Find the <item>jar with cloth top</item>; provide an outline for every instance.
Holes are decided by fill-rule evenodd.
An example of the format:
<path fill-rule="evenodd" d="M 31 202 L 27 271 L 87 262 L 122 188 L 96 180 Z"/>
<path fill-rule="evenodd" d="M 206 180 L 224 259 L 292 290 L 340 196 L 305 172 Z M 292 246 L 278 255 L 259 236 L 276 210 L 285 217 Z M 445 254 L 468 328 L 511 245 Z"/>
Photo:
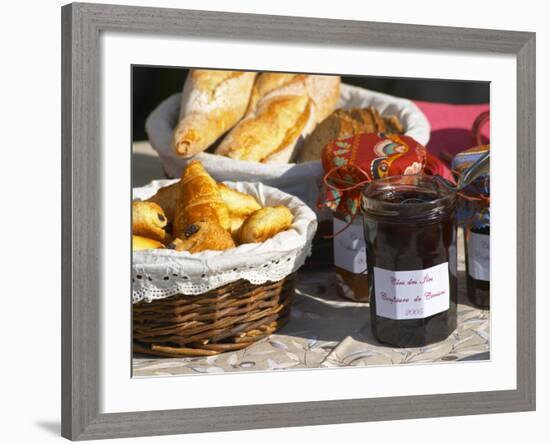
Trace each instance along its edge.
<path fill-rule="evenodd" d="M 489 308 L 490 304 L 490 176 L 486 174 L 476 179 L 459 193 L 458 222 L 463 228 L 464 232 L 465 257 L 466 261 L 466 281 L 468 300 L 474 305 L 481 308 Z M 490 150 L 490 145 L 482 145 L 469 149 L 457 154 L 452 161 L 452 169 L 454 174 L 458 176 L 483 156 Z"/>
<path fill-rule="evenodd" d="M 368 259 L 371 323 L 373 334 L 378 341 L 397 347 L 419 347 L 444 340 L 455 330 L 457 323 L 457 264 L 456 241 L 456 192 L 441 185 L 439 181 L 426 175 L 403 175 L 384 178 L 371 182 L 363 192 L 362 209 L 365 221 L 365 231 Z"/>
<path fill-rule="evenodd" d="M 337 290 L 340 296 L 356 301 L 369 302 L 369 286 L 363 217 L 360 212 L 360 206 L 363 187 L 373 180 L 389 176 L 417 174 L 423 172 L 426 164 L 427 154 L 426 148 L 409 136 L 380 133 L 364 133 L 349 138 L 333 140 L 322 151 L 322 163 L 324 171 L 324 187 L 320 195 L 318 204 L 319 208 L 329 208 L 333 213 L 333 226 L 334 260 Z"/>

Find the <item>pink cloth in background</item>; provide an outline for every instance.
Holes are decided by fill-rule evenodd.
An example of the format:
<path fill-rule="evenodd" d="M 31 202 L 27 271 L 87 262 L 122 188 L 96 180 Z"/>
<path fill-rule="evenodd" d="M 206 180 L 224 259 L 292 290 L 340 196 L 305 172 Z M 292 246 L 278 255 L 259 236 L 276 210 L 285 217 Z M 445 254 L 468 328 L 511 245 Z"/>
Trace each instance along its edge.
<path fill-rule="evenodd" d="M 427 147 L 430 152 L 437 155 L 442 152 L 447 152 L 453 156 L 457 153 L 476 145 L 471 129 L 476 117 L 481 113 L 489 109 L 489 104 L 473 105 L 458 105 L 418 101 L 413 101 L 426 116 L 431 126 L 431 136 Z M 482 129 L 483 143 L 488 143 L 490 135 L 490 125 L 488 122 Z"/>

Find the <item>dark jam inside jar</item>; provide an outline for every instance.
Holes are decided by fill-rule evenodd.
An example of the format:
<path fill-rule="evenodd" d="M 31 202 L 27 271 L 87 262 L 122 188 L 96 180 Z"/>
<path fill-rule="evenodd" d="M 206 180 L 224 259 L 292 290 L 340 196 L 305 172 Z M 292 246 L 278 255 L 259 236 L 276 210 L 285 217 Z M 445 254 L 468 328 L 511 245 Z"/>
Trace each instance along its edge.
<path fill-rule="evenodd" d="M 466 273 L 467 295 L 470 303 L 480 308 L 488 309 L 490 306 L 490 279 L 489 248 L 490 230 L 489 226 L 483 226 L 481 227 L 465 227 L 464 232 L 465 253 L 466 261 Z"/>
<path fill-rule="evenodd" d="M 362 214 L 357 214 L 353 219 L 335 212 L 333 219 L 334 265 L 337 292 L 341 297 L 360 302 L 368 302 L 368 298 L 369 294 L 363 219 Z"/>
<path fill-rule="evenodd" d="M 358 302 L 368 302 L 369 300 L 368 277 L 367 272 L 359 273 L 355 273 L 351 272 L 346 269 L 335 266 L 336 284 L 337 293 L 341 297 Z"/>
<path fill-rule="evenodd" d="M 374 181 L 365 190 L 362 203 L 365 225 L 371 322 L 374 335 L 379 342 L 398 347 L 417 347 L 444 340 L 455 330 L 457 322 L 457 307 L 455 194 L 443 188 L 429 178 L 421 176 L 398 176 Z"/>

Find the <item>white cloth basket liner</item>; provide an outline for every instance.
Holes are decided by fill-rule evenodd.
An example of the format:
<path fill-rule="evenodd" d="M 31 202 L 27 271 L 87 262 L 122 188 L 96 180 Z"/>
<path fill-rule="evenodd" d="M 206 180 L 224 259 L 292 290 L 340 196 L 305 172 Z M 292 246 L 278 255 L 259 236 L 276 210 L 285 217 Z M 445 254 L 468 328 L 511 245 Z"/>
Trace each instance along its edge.
<path fill-rule="evenodd" d="M 200 160 L 211 175 L 218 181 L 235 181 L 258 182 L 274 187 L 298 197 L 313 209 L 315 209 L 322 172 L 321 161 L 315 161 L 296 164 L 267 164 L 256 162 L 234 160 L 226 157 L 203 152 L 192 158 Z M 372 91 L 359 87 L 342 84 L 338 108 L 360 108 L 375 106 L 381 114 L 392 114 L 397 116 L 404 125 L 405 133 L 424 145 L 428 143 L 430 135 L 430 126 L 426 117 L 412 101 Z M 181 94 L 174 94 L 162 102 L 149 116 L 146 122 L 146 129 L 151 145 L 158 153 L 166 173 L 170 177 L 179 177 L 189 160 L 178 156 L 171 148 L 172 133 L 178 121 Z"/>
<path fill-rule="evenodd" d="M 244 244 L 232 249 L 221 251 L 206 251 L 193 254 L 166 249 L 135 251 L 132 256 L 132 299 L 134 303 L 169 297 L 178 294 L 194 295 L 204 293 L 240 279 L 244 279 L 254 284 L 278 281 L 299 269 L 311 251 L 311 245 L 317 226 L 316 214 L 299 199 L 275 188 L 258 183 L 234 182 L 224 182 L 231 188 L 253 195 L 264 206 L 286 205 L 295 217 L 290 229 L 280 233 L 262 243 Z M 133 199 L 144 200 L 154 195 L 159 188 L 172 184 L 178 180 L 156 180 L 143 187 L 133 189 Z"/>

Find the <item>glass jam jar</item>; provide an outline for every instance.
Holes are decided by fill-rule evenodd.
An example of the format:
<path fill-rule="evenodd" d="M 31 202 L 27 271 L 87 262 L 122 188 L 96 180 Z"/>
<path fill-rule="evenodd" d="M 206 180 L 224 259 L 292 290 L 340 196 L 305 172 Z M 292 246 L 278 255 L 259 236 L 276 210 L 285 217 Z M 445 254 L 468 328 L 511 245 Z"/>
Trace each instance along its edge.
<path fill-rule="evenodd" d="M 357 214 L 352 220 L 351 216 L 346 216 L 339 213 L 334 213 L 333 220 L 334 264 L 337 291 L 340 296 L 357 302 L 368 302 L 369 296 L 364 229 L 363 214 Z"/>
<path fill-rule="evenodd" d="M 455 330 L 457 323 L 457 278 L 456 219 L 456 193 L 446 189 L 428 177 L 419 175 L 389 177 L 373 181 L 365 188 L 362 198 L 362 211 L 364 216 L 370 300 L 371 324 L 374 335 L 379 342 L 398 347 L 417 347 L 444 340 Z"/>
<path fill-rule="evenodd" d="M 464 229 L 464 236 L 466 267 L 466 279 L 467 295 L 470 302 L 474 305 L 480 308 L 487 309 L 490 307 L 490 228 L 487 224 L 486 226 L 466 226 Z"/>
<path fill-rule="evenodd" d="M 468 300 L 473 305 L 480 308 L 488 309 L 490 305 L 490 175 L 488 167 L 483 174 L 479 175 L 458 193 L 459 197 L 457 210 L 458 222 L 463 229 L 466 272 L 466 287 Z M 452 170 L 457 179 L 481 159 L 489 160 L 490 150 L 490 145 L 479 145 L 459 153 L 452 159 Z M 488 120 L 488 112 L 479 116 L 477 120 L 484 122 Z"/>

